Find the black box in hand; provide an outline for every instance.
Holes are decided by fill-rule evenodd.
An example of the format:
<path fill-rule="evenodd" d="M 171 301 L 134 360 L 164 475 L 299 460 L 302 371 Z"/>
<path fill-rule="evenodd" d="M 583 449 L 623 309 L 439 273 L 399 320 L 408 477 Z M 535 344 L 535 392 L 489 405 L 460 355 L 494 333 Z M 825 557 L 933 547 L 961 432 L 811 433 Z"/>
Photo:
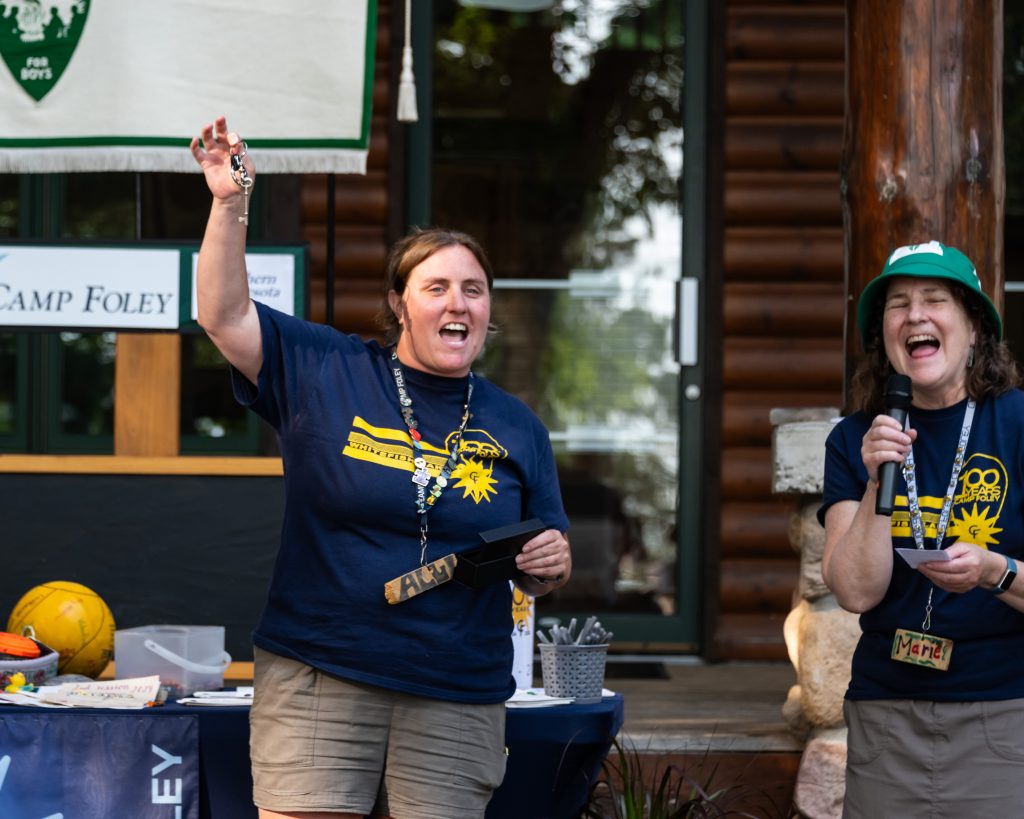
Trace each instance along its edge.
<path fill-rule="evenodd" d="M 479 588 L 496 582 L 514 579 L 519 573 L 515 560 L 525 544 L 548 527 L 538 518 L 528 520 L 478 533 L 484 545 L 471 551 L 457 555 L 457 562 L 454 573 L 454 579 L 471 588 Z"/>

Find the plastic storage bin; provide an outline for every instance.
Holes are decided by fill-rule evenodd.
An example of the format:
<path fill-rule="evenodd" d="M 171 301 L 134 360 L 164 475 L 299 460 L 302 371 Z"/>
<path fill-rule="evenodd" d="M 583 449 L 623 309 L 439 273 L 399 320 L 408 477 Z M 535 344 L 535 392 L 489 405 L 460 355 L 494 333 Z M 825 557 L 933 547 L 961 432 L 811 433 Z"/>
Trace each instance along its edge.
<path fill-rule="evenodd" d="M 224 626 L 166 625 L 150 625 L 115 631 L 115 678 L 120 679 L 158 675 L 171 696 L 178 697 L 188 696 L 199 690 L 217 690 L 223 687 L 223 676 L 232 659 L 224 650 Z"/>

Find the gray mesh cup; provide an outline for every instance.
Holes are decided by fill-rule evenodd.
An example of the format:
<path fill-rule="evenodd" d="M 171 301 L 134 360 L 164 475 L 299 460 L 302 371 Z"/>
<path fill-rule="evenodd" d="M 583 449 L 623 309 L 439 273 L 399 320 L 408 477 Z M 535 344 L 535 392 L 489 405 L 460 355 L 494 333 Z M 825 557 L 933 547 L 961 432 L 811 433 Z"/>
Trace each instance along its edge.
<path fill-rule="evenodd" d="M 572 698 L 580 704 L 600 702 L 608 645 L 565 645 L 540 643 L 540 653 L 544 691 L 547 696 Z"/>

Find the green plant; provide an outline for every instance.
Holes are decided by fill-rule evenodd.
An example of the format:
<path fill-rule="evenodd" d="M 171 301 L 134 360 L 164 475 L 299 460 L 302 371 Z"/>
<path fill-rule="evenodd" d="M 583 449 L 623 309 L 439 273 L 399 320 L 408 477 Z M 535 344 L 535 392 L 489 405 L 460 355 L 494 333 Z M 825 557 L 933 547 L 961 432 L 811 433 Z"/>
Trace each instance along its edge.
<path fill-rule="evenodd" d="M 710 757 L 706 753 L 697 770 L 700 781 L 669 760 L 668 756 L 653 760 L 631 745 L 627 746 L 613 739 L 613 753 L 603 763 L 600 776 L 591 789 L 589 799 L 578 819 L 724 819 L 728 817 L 747 817 L 751 819 L 783 819 L 793 814 L 787 810 L 780 810 L 769 797 L 740 784 L 720 786 L 716 783 L 717 763 L 708 768 Z M 767 812 L 748 813 L 753 801 L 760 801 Z"/>

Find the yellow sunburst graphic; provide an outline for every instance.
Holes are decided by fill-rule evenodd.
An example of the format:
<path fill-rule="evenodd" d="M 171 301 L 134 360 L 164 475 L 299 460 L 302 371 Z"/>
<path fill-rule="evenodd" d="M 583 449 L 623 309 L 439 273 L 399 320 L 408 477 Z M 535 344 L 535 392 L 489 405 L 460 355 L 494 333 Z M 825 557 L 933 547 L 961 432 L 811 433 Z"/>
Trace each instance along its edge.
<path fill-rule="evenodd" d="M 962 515 L 958 522 L 959 538 L 986 548 L 991 544 L 997 544 L 998 540 L 993 536 L 1004 530 L 995 526 L 998 518 L 989 519 L 990 507 L 985 507 L 979 511 L 978 505 L 974 504 L 970 511 L 962 508 Z"/>
<path fill-rule="evenodd" d="M 453 488 L 464 488 L 464 497 L 471 496 L 478 505 L 481 500 L 490 501 L 490 494 L 496 494 L 497 481 L 492 478 L 493 468 L 484 467 L 482 463 L 472 458 L 466 457 L 456 468 L 452 474 L 452 479 L 457 482 L 453 484 Z"/>

